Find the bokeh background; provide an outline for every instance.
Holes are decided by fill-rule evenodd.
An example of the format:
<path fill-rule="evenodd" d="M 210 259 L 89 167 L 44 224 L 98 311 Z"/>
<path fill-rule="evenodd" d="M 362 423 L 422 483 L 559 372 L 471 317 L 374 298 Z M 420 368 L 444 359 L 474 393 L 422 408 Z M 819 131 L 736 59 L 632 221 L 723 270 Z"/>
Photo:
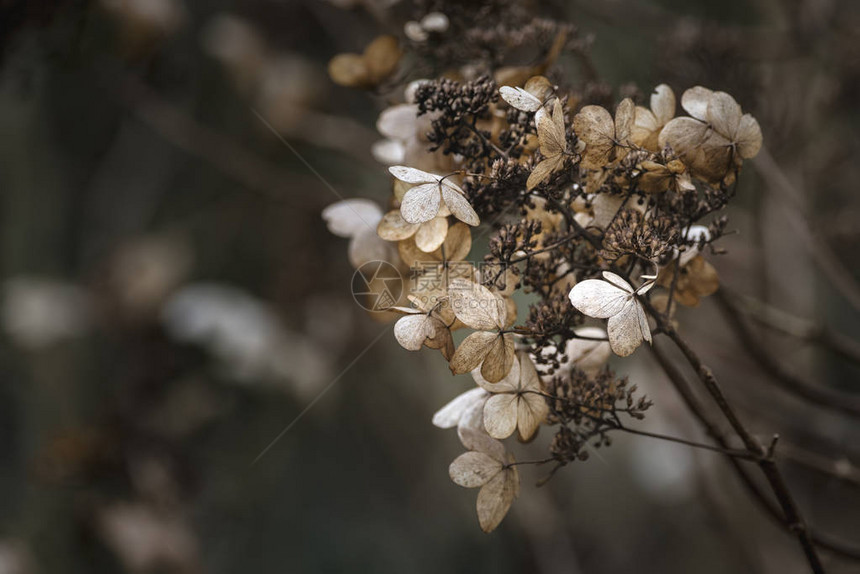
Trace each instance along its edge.
<path fill-rule="evenodd" d="M 335 86 L 326 75 L 327 60 L 339 52 L 357 52 L 380 32 L 402 34 L 403 21 L 418 14 L 406 0 L 1 0 L 0 5 L 0 249 L 2 256 L 2 336 L 0 356 L 0 573 L 455 572 L 709 573 L 806 571 L 796 544 L 750 500 L 720 455 L 627 435 L 536 488 L 546 469 L 524 468 L 522 494 L 498 532 L 485 536 L 476 525 L 474 494 L 450 482 L 446 466 L 462 451 L 455 434 L 431 426 L 432 412 L 471 385 L 466 377 L 451 377 L 437 353 L 402 351 L 385 325 L 368 316 L 352 299 L 345 240 L 328 234 L 319 212 L 342 197 L 388 198 L 390 184 L 384 168 L 370 154 L 377 116 L 391 98 Z M 730 398 L 763 440 L 779 432 L 785 472 L 810 523 L 860 548 L 860 426 L 854 416 L 812 403 L 785 388 L 785 374 L 858 398 L 860 195 L 860 5 L 851 0 L 576 1 L 535 5 L 545 15 L 571 21 L 594 38 L 593 55 L 600 74 L 617 89 L 647 93 L 658 83 L 669 83 L 678 94 L 697 83 L 729 92 L 763 124 L 766 150 L 744 168 L 722 256 L 712 258 L 727 294 L 752 296 L 785 314 L 767 314 L 771 329 L 742 317 L 752 336 L 745 340 L 714 298 L 678 316 L 682 329 L 727 387 Z M 640 428 L 706 440 L 646 351 L 614 364 L 657 403 Z M 530 445 L 514 447 L 526 458 L 543 458 L 549 432 Z M 859 564 L 825 553 L 830 572 L 860 572 Z M 776 360 L 762 363 L 761 348 Z"/>

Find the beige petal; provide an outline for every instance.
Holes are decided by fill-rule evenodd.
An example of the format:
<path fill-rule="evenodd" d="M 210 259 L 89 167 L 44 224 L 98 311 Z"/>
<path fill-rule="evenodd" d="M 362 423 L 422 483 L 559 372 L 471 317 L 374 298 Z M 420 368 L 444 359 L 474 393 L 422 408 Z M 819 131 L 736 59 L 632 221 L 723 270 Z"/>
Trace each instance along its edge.
<path fill-rule="evenodd" d="M 468 488 L 481 487 L 502 471 L 502 463 L 481 452 L 465 452 L 458 457 L 449 465 L 449 475 L 453 482 L 460 486 Z"/>
<path fill-rule="evenodd" d="M 379 237 L 387 241 L 400 241 L 413 236 L 419 228 L 421 224 L 415 224 L 405 221 L 402 217 L 399 210 L 393 210 L 386 213 L 379 222 L 377 229 L 377 233 Z"/>
<path fill-rule="evenodd" d="M 444 250 L 445 261 L 462 261 L 468 256 L 471 249 L 471 232 L 468 225 L 462 222 L 458 222 L 449 228 L 446 238 L 442 246 Z"/>
<path fill-rule="evenodd" d="M 454 352 L 454 344 L 452 335 L 450 329 L 440 320 L 434 318 L 435 323 L 435 334 L 425 341 L 425 345 L 429 348 L 439 350 L 444 358 L 449 361 L 452 357 Z"/>
<path fill-rule="evenodd" d="M 458 192 L 447 185 L 443 185 L 441 189 L 442 194 L 445 204 L 453 215 L 458 219 L 471 226 L 476 226 L 480 224 L 480 219 L 466 198 Z"/>
<path fill-rule="evenodd" d="M 552 96 L 554 91 L 552 83 L 545 76 L 533 76 L 527 80 L 524 86 L 525 91 L 526 91 L 541 101 L 545 101 Z"/>
<path fill-rule="evenodd" d="M 548 178 L 554 172 L 562 167 L 565 161 L 565 155 L 556 155 L 556 156 L 545 159 L 536 165 L 529 176 L 527 182 L 527 190 L 531 190 Z"/>
<path fill-rule="evenodd" d="M 630 141 L 635 145 L 654 150 L 648 145 L 652 139 L 656 141 L 655 135 L 661 127 L 657 119 L 651 110 L 637 105 L 635 110 L 634 123 L 631 129 Z"/>
<path fill-rule="evenodd" d="M 418 185 L 409 190 L 404 197 L 400 209 L 402 218 L 410 223 L 422 223 L 430 220 L 437 216 L 441 198 L 439 184 L 434 182 Z"/>
<path fill-rule="evenodd" d="M 443 243 L 447 235 L 448 229 L 448 223 L 446 218 L 442 217 L 437 217 L 420 225 L 415 235 L 415 242 L 417 247 L 422 251 L 428 253 L 432 252 L 439 248 Z"/>
<path fill-rule="evenodd" d="M 542 391 L 541 379 L 531 358 L 525 353 L 518 353 L 518 362 L 520 369 L 519 390 L 534 391 Z"/>
<path fill-rule="evenodd" d="M 650 106 L 657 121 L 659 126 L 663 126 L 667 123 L 674 117 L 676 108 L 676 99 L 674 93 L 670 87 L 664 83 L 656 87 L 654 92 L 650 98 Z"/>
<path fill-rule="evenodd" d="M 516 392 L 520 387 L 520 360 L 514 360 L 510 371 L 503 379 L 495 383 L 488 382 L 481 374 L 479 369 L 474 369 L 471 373 L 473 378 L 480 388 L 492 393 Z"/>
<path fill-rule="evenodd" d="M 470 409 L 464 416 L 467 420 L 458 425 L 458 435 L 464 447 L 472 451 L 483 453 L 504 464 L 507 456 L 504 445 L 499 441 L 489 436 L 483 428 L 483 403 L 478 403 Z"/>
<path fill-rule="evenodd" d="M 633 353 L 641 344 L 644 336 L 639 319 L 638 310 L 639 303 L 631 297 L 618 313 L 610 317 L 607 326 L 609 341 L 612 350 L 617 356 L 626 357 Z"/>
<path fill-rule="evenodd" d="M 516 467 L 510 467 L 496 475 L 482 487 L 478 494 L 477 503 L 477 511 L 480 525 L 483 531 L 489 533 L 497 527 L 506 515 L 513 501 L 518 494 L 519 484 L 519 479 Z"/>
<path fill-rule="evenodd" d="M 685 91 L 682 97 L 681 104 L 683 108 L 690 116 L 707 123 L 708 107 L 713 92 L 706 88 L 700 86 L 696 86 Z"/>
<path fill-rule="evenodd" d="M 381 113 L 377 121 L 376 126 L 379 133 L 388 138 L 403 142 L 416 136 L 418 125 L 418 106 L 414 104 L 399 104 L 385 109 Z M 414 181 L 410 183 L 424 183 L 433 179 L 424 179 L 421 181 Z"/>
<path fill-rule="evenodd" d="M 740 106 L 732 96 L 724 92 L 714 92 L 710 98 L 707 113 L 708 121 L 717 133 L 721 135 L 729 141 L 734 141 L 735 136 L 741 119 L 742 111 Z"/>
<path fill-rule="evenodd" d="M 503 100 L 513 107 L 520 110 L 528 112 L 536 112 L 542 105 L 542 101 L 524 89 L 517 87 L 503 86 L 498 89 Z"/>
<path fill-rule="evenodd" d="M 692 118 L 680 117 L 672 120 L 661 130 L 658 141 L 660 147 L 670 146 L 675 153 L 682 155 L 689 153 L 702 145 L 709 131 L 708 125 Z"/>
<path fill-rule="evenodd" d="M 611 152 L 614 146 L 615 129 L 612 117 L 607 110 L 599 106 L 591 105 L 585 107 L 573 118 L 573 129 L 579 139 L 586 143 L 586 147 L 581 165 L 587 169 L 599 169 L 608 163 Z"/>
<path fill-rule="evenodd" d="M 418 314 L 402 317 L 396 323 L 394 329 L 394 335 L 400 345 L 407 350 L 414 351 L 420 350 L 427 338 L 433 337 L 436 331 L 434 323 L 432 318 L 424 314 Z"/>
<path fill-rule="evenodd" d="M 465 339 L 455 351 L 449 365 L 451 370 L 455 374 L 462 374 L 467 373 L 478 367 L 482 363 L 499 336 L 497 333 L 482 331 L 478 331 L 471 334 Z"/>
<path fill-rule="evenodd" d="M 431 183 L 437 183 L 441 180 L 441 176 L 410 167 L 406 166 L 391 166 L 388 170 L 394 177 L 401 181 L 414 184 Z"/>
<path fill-rule="evenodd" d="M 631 294 L 604 280 L 590 279 L 577 283 L 570 292 L 569 297 L 574 307 L 585 315 L 596 318 L 608 318 L 620 313 L 631 299 Z"/>
<path fill-rule="evenodd" d="M 498 439 L 503 439 L 513 434 L 517 427 L 518 399 L 516 394 L 510 393 L 502 393 L 491 396 L 485 404 L 483 413 L 485 429 L 491 437 Z"/>
<path fill-rule="evenodd" d="M 744 114 L 740 121 L 735 139 L 738 153 L 742 158 L 747 159 L 754 157 L 758 154 L 762 144 L 762 132 L 757 120 L 748 114 Z"/>
<path fill-rule="evenodd" d="M 634 120 L 635 110 L 635 106 L 633 102 L 630 98 L 626 98 L 617 105 L 615 119 L 615 142 L 619 145 L 629 145 L 630 135 Z"/>
<path fill-rule="evenodd" d="M 497 337 L 490 348 L 481 366 L 481 373 L 485 380 L 490 383 L 495 383 L 501 381 L 512 369 L 515 358 L 515 352 L 513 334 L 507 333 Z"/>
<path fill-rule="evenodd" d="M 533 393 L 524 393 L 519 396 L 517 403 L 517 427 L 519 438 L 523 441 L 528 441 L 533 437 L 542 422 L 546 419 L 549 409 L 545 399 L 540 395 Z"/>
<path fill-rule="evenodd" d="M 547 157 L 552 157 L 563 153 L 567 148 L 562 103 L 556 98 L 554 105 L 552 115 L 544 115 L 540 118 L 538 126 L 538 134 L 540 149 L 542 154 Z"/>
<path fill-rule="evenodd" d="M 450 304 L 457 318 L 470 327 L 474 329 L 487 331 L 501 328 L 504 324 L 503 312 L 500 308 L 504 304 L 489 289 L 477 283 L 462 279 L 454 279 L 449 286 Z"/>

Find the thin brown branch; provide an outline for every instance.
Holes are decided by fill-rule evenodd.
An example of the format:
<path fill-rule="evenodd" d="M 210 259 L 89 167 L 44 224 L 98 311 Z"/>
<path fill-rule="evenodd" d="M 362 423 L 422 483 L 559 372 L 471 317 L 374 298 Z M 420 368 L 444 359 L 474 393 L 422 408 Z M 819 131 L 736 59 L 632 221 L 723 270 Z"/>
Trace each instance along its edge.
<path fill-rule="evenodd" d="M 720 385 L 710 368 L 704 364 L 692 348 L 679 335 L 671 324 L 667 322 L 648 304 L 649 310 L 661 328 L 681 352 L 727 421 L 750 453 L 762 457 L 757 463 L 778 502 L 789 530 L 794 533 L 806 557 L 812 573 L 823 573 L 824 569 L 805 521 L 779 469 L 770 454 L 740 420 L 725 396 Z"/>

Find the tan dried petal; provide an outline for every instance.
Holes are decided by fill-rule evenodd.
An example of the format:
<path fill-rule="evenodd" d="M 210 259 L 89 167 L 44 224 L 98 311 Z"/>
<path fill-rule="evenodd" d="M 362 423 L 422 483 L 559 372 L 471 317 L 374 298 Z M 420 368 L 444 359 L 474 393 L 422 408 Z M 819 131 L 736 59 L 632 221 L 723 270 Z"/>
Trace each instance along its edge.
<path fill-rule="evenodd" d="M 503 328 L 506 317 L 506 309 L 501 298 L 482 285 L 464 279 L 454 279 L 449 286 L 449 300 L 456 317 L 471 328 L 485 331 Z"/>
<path fill-rule="evenodd" d="M 742 111 L 740 106 L 732 96 L 724 92 L 714 92 L 711 96 L 708 106 L 707 115 L 708 121 L 715 131 L 730 141 L 734 141 L 735 136 L 741 119 Z"/>
<path fill-rule="evenodd" d="M 497 333 L 482 331 L 477 331 L 467 336 L 455 351 L 449 365 L 453 374 L 462 374 L 470 372 L 482 364 L 482 363 L 499 336 Z"/>
<path fill-rule="evenodd" d="M 682 97 L 681 104 L 684 110 L 692 117 L 704 122 L 708 122 L 708 107 L 713 92 L 710 90 L 701 86 L 696 86 L 685 91 Z"/>
<path fill-rule="evenodd" d="M 400 207 L 401 215 L 406 222 L 413 223 L 422 223 L 430 220 L 437 216 L 441 199 L 440 187 L 438 183 L 426 183 L 415 186 L 406 193 Z"/>
<path fill-rule="evenodd" d="M 608 163 L 614 146 L 614 136 L 615 128 L 612 117 L 606 109 L 595 105 L 590 105 L 582 108 L 580 112 L 573 118 L 573 128 L 578 138 L 587 145 L 580 165 L 587 169 L 600 169 Z"/>
<path fill-rule="evenodd" d="M 553 157 L 545 159 L 535 166 L 528 178 L 527 183 L 527 189 L 531 190 L 548 178 L 554 172 L 562 167 L 566 157 L 562 155 L 558 155 Z"/>
<path fill-rule="evenodd" d="M 650 98 L 650 106 L 657 121 L 659 126 L 663 126 L 667 123 L 674 117 L 676 108 L 676 99 L 674 93 L 670 87 L 664 83 L 656 87 Z"/>
<path fill-rule="evenodd" d="M 450 184 L 446 181 L 441 187 L 441 193 L 445 203 L 452 215 L 461 221 L 472 226 L 476 226 L 480 224 L 480 219 L 468 201 L 461 192 L 458 192 L 459 188 Z"/>
<path fill-rule="evenodd" d="M 455 459 L 449 466 L 449 475 L 453 482 L 460 486 L 468 488 L 474 488 L 482 486 L 489 482 L 491 479 L 502 471 L 503 466 L 501 462 L 481 452 L 470 451 L 462 454 Z"/>
<path fill-rule="evenodd" d="M 489 435 L 497 439 L 504 439 L 511 435 L 517 429 L 518 411 L 518 396 L 513 393 L 499 393 L 492 396 L 488 399 L 484 407 L 483 415 L 484 425 Z"/>
<path fill-rule="evenodd" d="M 489 533 L 497 527 L 506 515 L 514 499 L 519 495 L 519 478 L 516 466 L 507 468 L 490 479 L 479 491 L 477 501 L 477 511 L 480 525 L 483 531 Z"/>
<path fill-rule="evenodd" d="M 738 154 L 745 159 L 749 159 L 757 155 L 762 145 L 762 134 L 761 129 L 756 119 L 748 114 L 744 114 L 740 121 L 735 138 Z"/>
<path fill-rule="evenodd" d="M 434 319 L 424 314 L 405 315 L 396 322 L 394 329 L 394 335 L 398 342 L 404 349 L 412 351 L 419 351 L 427 339 L 434 336 L 436 332 L 436 327 Z"/>
<path fill-rule="evenodd" d="M 511 371 L 515 358 L 515 351 L 513 335 L 509 333 L 498 336 L 489 349 L 481 366 L 481 374 L 488 383 L 494 383 L 503 379 Z"/>
<path fill-rule="evenodd" d="M 448 223 L 447 218 L 441 217 L 437 217 L 420 225 L 415 235 L 415 242 L 417 247 L 422 251 L 426 253 L 430 253 L 436 250 L 442 245 L 446 238 L 448 231 Z"/>
<path fill-rule="evenodd" d="M 386 213 L 380 221 L 377 227 L 377 233 L 379 237 L 387 241 L 400 241 L 413 236 L 418 230 L 421 225 L 407 222 L 402 217 L 399 210 L 393 210 Z"/>

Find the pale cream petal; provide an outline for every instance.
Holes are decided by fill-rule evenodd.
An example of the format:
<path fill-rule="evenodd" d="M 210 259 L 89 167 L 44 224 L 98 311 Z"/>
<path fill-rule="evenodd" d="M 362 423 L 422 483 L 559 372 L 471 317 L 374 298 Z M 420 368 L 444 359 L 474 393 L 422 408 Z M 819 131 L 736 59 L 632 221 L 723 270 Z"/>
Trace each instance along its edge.
<path fill-rule="evenodd" d="M 637 308 L 640 304 L 631 297 L 621 310 L 616 314 L 610 317 L 607 326 L 609 341 L 612 350 L 617 356 L 626 357 L 633 353 L 641 344 L 644 336 L 640 325 Z"/>
<path fill-rule="evenodd" d="M 656 87 L 654 92 L 650 98 L 650 106 L 657 121 L 659 126 L 663 126 L 667 123 L 674 117 L 676 108 L 676 99 L 674 93 L 670 87 L 664 83 Z"/>
<path fill-rule="evenodd" d="M 710 90 L 701 86 L 696 86 L 685 91 L 682 97 L 681 104 L 684 110 L 692 117 L 702 121 L 706 123 L 709 102 L 713 92 Z"/>
<path fill-rule="evenodd" d="M 549 412 L 549 407 L 544 398 L 540 395 L 532 393 L 526 393 L 519 396 L 517 404 L 517 427 L 519 436 L 521 440 L 526 441 L 530 440 L 546 417 Z"/>
<path fill-rule="evenodd" d="M 443 185 L 441 189 L 442 194 L 445 204 L 453 215 L 458 219 L 471 226 L 476 226 L 480 224 L 480 219 L 466 198 L 462 195 L 447 185 Z"/>
<path fill-rule="evenodd" d="M 468 256 L 471 249 L 471 232 L 468 225 L 461 222 L 457 222 L 448 229 L 447 235 L 442 247 L 444 250 L 444 257 L 446 261 L 462 261 Z"/>
<path fill-rule="evenodd" d="M 447 235 L 448 229 L 448 223 L 446 218 L 442 217 L 437 217 L 420 225 L 415 235 L 415 242 L 417 247 L 422 251 L 429 253 L 434 251 L 442 245 Z"/>
<path fill-rule="evenodd" d="M 708 120 L 714 130 L 725 138 L 730 141 L 734 141 L 740 121 L 741 121 L 742 111 L 740 106 L 732 96 L 724 92 L 714 92 L 710 99 L 708 109 Z"/>
<path fill-rule="evenodd" d="M 518 474 L 515 467 L 511 467 L 496 475 L 482 487 L 478 494 L 477 503 L 477 511 L 480 525 L 483 531 L 488 533 L 494 530 L 504 518 L 518 493 L 519 483 Z"/>
<path fill-rule="evenodd" d="M 635 112 L 635 106 L 633 102 L 630 98 L 626 98 L 617 105 L 615 119 L 615 142 L 619 145 L 628 145 L 631 131 L 633 125 Z"/>
<path fill-rule="evenodd" d="M 430 220 L 437 216 L 441 199 L 438 183 L 425 183 L 412 188 L 405 194 L 400 208 L 401 214 L 404 220 L 410 223 L 422 223 Z"/>
<path fill-rule="evenodd" d="M 488 434 L 494 438 L 499 439 L 504 439 L 511 435 L 517 427 L 517 415 L 518 411 L 517 406 L 518 399 L 516 394 L 502 393 L 500 394 L 495 394 L 488 399 L 484 407 L 483 415 L 484 425 Z"/>
<path fill-rule="evenodd" d="M 492 383 L 501 381 L 511 370 L 515 361 L 515 350 L 513 336 L 510 332 L 496 338 L 481 365 L 481 374 L 487 382 Z"/>
<path fill-rule="evenodd" d="M 432 419 L 432 424 L 437 427 L 445 429 L 457 426 L 465 413 L 477 403 L 485 401 L 489 396 L 487 392 L 477 386 L 459 395 L 452 400 L 435 413 Z"/>
<path fill-rule="evenodd" d="M 410 167 L 397 165 L 389 167 L 388 171 L 396 178 L 401 181 L 408 183 L 416 184 L 429 183 L 433 182 L 437 183 L 441 180 L 441 176 Z"/>
<path fill-rule="evenodd" d="M 348 250 L 348 254 L 349 260 L 352 266 L 357 269 L 366 263 L 374 261 L 384 261 L 392 263 L 396 261 L 396 253 L 392 244 L 385 241 L 378 237 L 375 231 L 365 230 L 356 234 L 349 243 Z"/>
<path fill-rule="evenodd" d="M 542 101 L 524 89 L 517 87 L 503 86 L 498 89 L 503 100 L 513 107 L 520 110 L 528 112 L 536 112 L 542 105 Z"/>
<path fill-rule="evenodd" d="M 495 393 L 506 392 L 514 392 L 520 388 L 520 361 L 515 359 L 512 364 L 511 369 L 505 377 L 496 383 L 490 383 L 482 376 L 479 369 L 474 369 L 471 373 L 474 380 L 479 386 L 489 392 Z"/>
<path fill-rule="evenodd" d="M 454 279 L 449 286 L 450 303 L 456 317 L 471 328 L 486 331 L 501 328 L 505 320 L 501 317 L 503 305 L 499 298 L 483 285 L 463 279 Z"/>
<path fill-rule="evenodd" d="M 414 351 L 420 350 L 427 338 L 432 337 L 435 333 L 435 326 L 432 319 L 428 316 L 423 314 L 416 314 L 402 317 L 397 321 L 394 327 L 394 335 L 400 345 L 407 350 Z"/>
<path fill-rule="evenodd" d="M 628 282 L 618 275 L 610 271 L 603 271 L 602 275 L 605 280 L 611 283 L 621 289 L 629 293 L 633 293 L 634 291 L 632 287 Z"/>
<path fill-rule="evenodd" d="M 379 237 L 387 241 L 400 241 L 413 236 L 419 228 L 420 224 L 416 224 L 410 223 L 403 219 L 399 210 L 393 210 L 386 213 L 380 221 L 377 227 L 377 233 Z"/>
<path fill-rule="evenodd" d="M 376 125 L 378 132 L 388 138 L 402 141 L 406 141 L 416 136 L 418 121 L 418 106 L 413 104 L 399 104 L 385 109 L 380 115 L 377 121 Z M 414 181 L 410 183 L 419 183 Z"/>
<path fill-rule="evenodd" d="M 744 114 L 740 121 L 735 139 L 737 150 L 740 156 L 745 159 L 749 159 L 757 155 L 762 145 L 762 132 L 757 120 L 748 114 Z"/>
<path fill-rule="evenodd" d="M 375 202 L 364 199 L 347 199 L 327 206 L 322 212 L 322 216 L 325 221 L 330 232 L 341 237 L 352 237 L 357 233 L 370 227 L 374 229 L 382 217 L 382 211 Z"/>
<path fill-rule="evenodd" d="M 453 482 L 460 486 L 468 488 L 481 487 L 502 471 L 502 463 L 481 452 L 465 452 L 458 457 L 449 465 L 449 475 Z"/>
<path fill-rule="evenodd" d="M 602 280 L 591 279 L 577 283 L 570 292 L 569 297 L 573 306 L 585 315 L 596 318 L 608 318 L 620 313 L 631 298 L 629 293 L 610 283 Z"/>
<path fill-rule="evenodd" d="M 684 117 L 680 117 L 672 120 L 661 130 L 658 141 L 660 148 L 669 145 L 674 152 L 680 155 L 688 154 L 689 153 L 703 144 L 708 133 L 709 129 L 707 124 L 692 118 Z"/>

